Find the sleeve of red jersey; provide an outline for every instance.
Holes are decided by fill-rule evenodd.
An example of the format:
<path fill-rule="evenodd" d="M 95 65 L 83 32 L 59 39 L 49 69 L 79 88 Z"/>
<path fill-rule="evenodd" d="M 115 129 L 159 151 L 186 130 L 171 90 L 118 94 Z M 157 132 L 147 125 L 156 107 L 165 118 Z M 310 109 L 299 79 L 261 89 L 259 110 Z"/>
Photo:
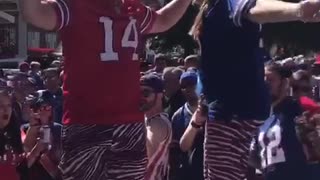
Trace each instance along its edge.
<path fill-rule="evenodd" d="M 140 27 L 140 32 L 143 34 L 148 34 L 150 31 L 155 21 L 156 16 L 156 12 L 149 7 L 145 6 L 143 6 L 142 12 L 139 18 L 140 18 L 141 22 Z"/>
<path fill-rule="evenodd" d="M 55 30 L 60 30 L 68 25 L 70 20 L 70 13 L 68 5 L 66 1 L 68 0 L 52 0 L 52 2 L 54 6 L 57 16 L 57 20 Z"/>

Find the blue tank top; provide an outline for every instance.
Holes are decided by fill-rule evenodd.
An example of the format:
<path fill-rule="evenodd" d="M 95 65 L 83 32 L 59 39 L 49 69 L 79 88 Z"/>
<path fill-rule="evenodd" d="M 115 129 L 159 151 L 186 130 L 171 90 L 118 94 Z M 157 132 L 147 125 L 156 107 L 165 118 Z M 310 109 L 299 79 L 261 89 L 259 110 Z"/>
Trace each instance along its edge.
<path fill-rule="evenodd" d="M 203 88 L 203 92 L 207 99 L 209 104 L 213 102 L 216 104 L 222 105 L 224 117 L 229 116 L 235 116 L 243 120 L 260 119 L 258 120 L 266 119 L 269 114 L 270 106 L 270 97 L 264 81 L 264 66 L 262 49 L 259 48 L 260 32 L 260 26 L 243 18 L 241 26 L 237 26 L 234 21 L 234 5 L 236 0 L 220 0 L 209 6 L 207 13 L 203 16 L 203 27 L 200 38 L 201 46 L 201 54 L 202 54 L 199 73 Z M 215 114 L 219 111 L 213 105 L 209 110 L 210 117 L 215 118 Z"/>

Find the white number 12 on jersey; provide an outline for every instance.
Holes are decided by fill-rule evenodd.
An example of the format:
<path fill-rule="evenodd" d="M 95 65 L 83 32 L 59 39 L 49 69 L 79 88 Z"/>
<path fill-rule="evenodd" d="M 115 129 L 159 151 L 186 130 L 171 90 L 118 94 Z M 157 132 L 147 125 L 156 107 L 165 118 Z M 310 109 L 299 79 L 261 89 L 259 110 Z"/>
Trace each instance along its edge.
<path fill-rule="evenodd" d="M 100 17 L 99 22 L 103 23 L 104 24 L 105 36 L 105 52 L 104 52 L 100 54 L 101 60 L 102 61 L 118 61 L 119 59 L 119 55 L 117 51 L 116 53 L 113 46 L 114 42 L 113 25 L 113 21 L 108 17 Z M 133 55 L 132 60 L 138 60 L 138 56 L 135 52 L 138 45 L 138 33 L 136 23 L 136 19 L 131 18 L 129 23 L 126 28 L 121 41 L 121 47 L 131 47 L 135 49 Z M 129 40 L 130 34 L 133 30 L 134 36 L 133 40 Z"/>
<path fill-rule="evenodd" d="M 280 124 L 279 120 L 277 120 L 277 124 L 270 128 L 269 132 L 264 132 L 259 134 L 259 137 L 258 137 L 261 148 L 261 152 L 260 156 L 262 161 L 262 167 L 264 168 L 273 164 L 284 162 L 286 161 L 286 160 L 283 148 L 280 146 L 282 138 L 281 135 L 281 131 Z M 272 136 L 271 140 L 270 138 L 268 138 L 270 142 L 267 144 L 264 143 L 264 140 L 266 133 L 271 135 Z"/>

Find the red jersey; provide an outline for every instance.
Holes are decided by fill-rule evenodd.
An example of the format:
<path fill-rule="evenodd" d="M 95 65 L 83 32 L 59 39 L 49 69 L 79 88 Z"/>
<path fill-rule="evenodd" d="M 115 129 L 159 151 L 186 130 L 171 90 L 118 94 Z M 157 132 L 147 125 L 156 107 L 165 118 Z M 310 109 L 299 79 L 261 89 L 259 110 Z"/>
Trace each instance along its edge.
<path fill-rule="evenodd" d="M 149 8 L 143 5 L 137 0 L 125 0 L 124 4 L 117 4 L 115 0 L 57 0 L 56 7 L 59 21 L 57 25 L 60 30 L 60 35 L 62 40 L 64 57 L 65 57 L 64 82 L 63 88 L 64 92 L 64 111 L 63 120 L 64 124 L 104 124 L 109 125 L 139 122 L 143 122 L 143 113 L 139 111 L 140 97 L 140 86 L 139 84 L 140 72 L 138 56 L 135 52 L 142 34 L 147 32 L 152 27 L 155 16 L 154 12 Z"/>
<path fill-rule="evenodd" d="M 3 164 L 5 163 L 0 163 L 0 173 L 1 171 L 0 178 L 2 180 L 18 180 L 20 179 L 19 175 L 16 170 L 16 167 L 13 165 L 7 163 Z"/>

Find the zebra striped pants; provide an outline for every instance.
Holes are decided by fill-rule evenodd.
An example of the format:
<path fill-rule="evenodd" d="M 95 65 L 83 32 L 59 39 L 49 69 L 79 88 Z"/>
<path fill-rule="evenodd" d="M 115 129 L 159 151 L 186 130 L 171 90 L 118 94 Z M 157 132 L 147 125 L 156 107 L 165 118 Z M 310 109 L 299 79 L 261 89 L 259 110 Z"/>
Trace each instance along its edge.
<path fill-rule="evenodd" d="M 136 123 L 134 124 L 130 124 L 109 126 L 91 125 L 87 126 L 77 125 L 71 125 L 63 127 L 62 138 L 63 153 L 59 167 L 61 171 L 63 180 L 143 180 L 144 178 L 147 164 L 146 143 L 146 133 L 144 123 Z"/>
<path fill-rule="evenodd" d="M 207 122 L 206 127 L 204 147 L 204 180 L 244 180 L 248 169 L 249 146 L 252 139 L 252 133 L 256 130 L 258 126 L 262 124 L 262 121 L 242 121 L 232 120 L 231 122 L 217 121 L 216 120 Z"/>

